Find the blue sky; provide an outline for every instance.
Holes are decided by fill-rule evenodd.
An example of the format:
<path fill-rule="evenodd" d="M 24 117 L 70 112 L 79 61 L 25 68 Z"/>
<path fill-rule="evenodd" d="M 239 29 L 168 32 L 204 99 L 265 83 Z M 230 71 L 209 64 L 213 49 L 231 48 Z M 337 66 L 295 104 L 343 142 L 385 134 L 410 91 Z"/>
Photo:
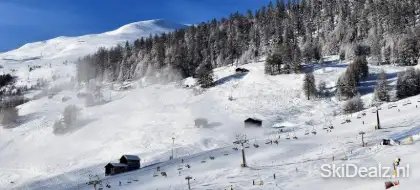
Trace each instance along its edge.
<path fill-rule="evenodd" d="M 160 18 L 186 24 L 195 23 L 202 21 L 206 21 L 212 18 L 220 18 L 228 15 L 233 12 L 237 11 L 244 12 L 249 9 L 254 10 L 264 5 L 267 5 L 270 0 L 0 0 L 0 52 L 16 48 L 26 43 L 48 39 L 59 36 L 75 36 L 85 34 L 102 32 L 111 30 L 128 23 L 143 20 Z"/>

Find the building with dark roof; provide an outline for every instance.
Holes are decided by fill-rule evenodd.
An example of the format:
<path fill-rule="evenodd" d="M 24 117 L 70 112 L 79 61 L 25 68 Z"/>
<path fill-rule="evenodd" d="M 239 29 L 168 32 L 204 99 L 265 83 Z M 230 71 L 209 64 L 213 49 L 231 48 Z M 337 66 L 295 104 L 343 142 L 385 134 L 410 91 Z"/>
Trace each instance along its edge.
<path fill-rule="evenodd" d="M 245 127 L 261 127 L 262 125 L 262 120 L 254 118 L 249 118 L 245 120 L 244 123 Z"/>
<path fill-rule="evenodd" d="M 120 159 L 120 163 L 122 164 L 126 164 L 127 166 L 127 171 L 135 170 L 140 168 L 140 158 L 138 156 L 134 155 L 123 155 Z"/>
<path fill-rule="evenodd" d="M 108 163 L 105 167 L 105 173 L 106 177 L 108 175 L 113 175 L 125 172 L 126 170 L 127 172 L 127 166 L 126 164 L 116 163 Z"/>

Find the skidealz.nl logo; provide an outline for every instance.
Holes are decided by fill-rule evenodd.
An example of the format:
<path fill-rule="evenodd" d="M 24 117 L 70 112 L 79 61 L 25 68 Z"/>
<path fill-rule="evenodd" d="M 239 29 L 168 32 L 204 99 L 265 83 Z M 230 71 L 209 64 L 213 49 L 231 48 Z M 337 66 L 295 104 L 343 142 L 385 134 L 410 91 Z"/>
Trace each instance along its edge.
<path fill-rule="evenodd" d="M 398 178 L 402 177 L 404 178 L 409 177 L 410 173 L 410 168 L 408 164 L 405 166 L 397 166 L 391 167 L 383 166 L 379 164 L 375 166 L 368 167 L 358 166 L 354 164 L 343 164 L 339 165 L 333 164 L 323 164 L 321 167 L 321 176 L 324 178 L 353 178 L 357 177 L 364 178 Z"/>

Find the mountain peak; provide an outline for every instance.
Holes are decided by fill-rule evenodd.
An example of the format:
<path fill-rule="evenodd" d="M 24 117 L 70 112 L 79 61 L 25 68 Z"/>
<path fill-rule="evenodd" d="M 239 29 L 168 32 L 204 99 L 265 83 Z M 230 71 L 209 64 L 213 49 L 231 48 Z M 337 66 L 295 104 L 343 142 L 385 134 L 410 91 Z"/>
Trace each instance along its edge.
<path fill-rule="evenodd" d="M 26 44 L 17 49 L 2 53 L 0 53 L 0 61 L 4 61 L 23 62 L 29 60 L 39 59 L 56 60 L 65 60 L 72 61 L 78 58 L 94 52 L 100 47 L 111 47 L 126 41 L 133 41 L 136 39 L 143 37 L 148 37 L 152 35 L 170 32 L 180 28 L 186 27 L 187 26 L 161 19 L 156 19 L 154 20 L 147 20 L 130 23 L 111 31 L 98 34 L 90 34 L 81 36 L 71 37 L 61 36 L 48 40 Z"/>
<path fill-rule="evenodd" d="M 181 24 L 169 21 L 162 19 L 156 19 L 152 20 L 139 21 L 131 23 L 130 23 L 120 27 L 118 29 L 111 31 L 105 33 L 109 35 L 114 35 L 131 33 L 135 33 L 149 31 L 153 31 L 159 29 L 168 29 L 172 30 L 182 28 L 186 26 L 186 25 Z"/>

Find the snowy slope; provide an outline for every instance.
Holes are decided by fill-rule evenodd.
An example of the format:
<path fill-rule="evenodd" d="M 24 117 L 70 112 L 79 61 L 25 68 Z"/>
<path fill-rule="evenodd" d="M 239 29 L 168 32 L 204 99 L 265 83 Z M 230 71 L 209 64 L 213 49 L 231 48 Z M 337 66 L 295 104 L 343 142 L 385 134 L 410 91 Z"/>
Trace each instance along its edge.
<path fill-rule="evenodd" d="M 228 66 L 215 69 L 215 74 L 218 81 L 216 87 L 203 91 L 176 83 L 143 87 L 137 82 L 130 83 L 134 88 L 123 91 L 114 90 L 119 84 L 104 84 L 105 95 L 110 102 L 99 106 L 85 107 L 83 101 L 77 97 L 78 89 L 64 89 L 50 99 L 46 96 L 19 106 L 19 115 L 26 120 L 19 126 L 12 129 L 0 129 L 0 157 L 14 159 L 0 159 L 0 189 L 92 189 L 85 184 L 89 175 L 99 175 L 103 180 L 103 185 L 109 183 L 113 189 L 186 189 L 185 177 L 189 175 L 193 176 L 192 189 L 222 189 L 232 186 L 236 189 L 276 189 L 278 185 L 283 189 L 374 189 L 383 189 L 383 180 L 372 180 L 356 179 L 356 183 L 352 180 L 322 179 L 319 175 L 319 166 L 323 163 L 329 163 L 334 155 L 339 164 L 347 161 L 342 158 L 348 158 L 357 164 L 370 164 L 380 162 L 389 165 L 396 156 L 401 156 L 404 161 L 419 169 L 415 161 L 418 156 L 418 143 L 412 146 L 384 147 L 378 145 L 380 139 L 420 125 L 417 106 L 419 97 L 411 98 L 412 105 L 402 106 L 403 101 L 397 102 L 398 108 L 386 110 L 387 104 L 381 112 L 384 130 L 374 132 L 375 116 L 368 108 L 366 117 L 357 120 L 357 114 L 346 116 L 340 114 L 341 104 L 335 98 L 319 100 L 307 101 L 301 91 L 303 74 L 271 76 L 265 75 L 263 61 L 244 65 L 251 72 L 245 75 L 234 75 L 235 68 Z M 55 120 L 59 118 L 65 105 L 75 104 L 81 107 L 83 116 L 87 122 L 80 128 L 75 131 L 61 135 L 54 134 L 52 127 Z M 143 169 L 125 174 L 103 178 L 103 168 L 107 162 L 115 161 L 123 154 L 136 154 L 142 158 Z M 317 81 L 325 81 L 328 87 L 333 87 L 338 77 L 346 68 L 347 64 L 334 63 L 314 67 L 314 73 Z M 237 134 L 246 134 L 251 143 L 247 157 L 250 168 L 244 169 L 239 167 L 240 153 L 232 149 L 232 142 Z M 297 128 L 294 132 L 280 134 L 280 145 L 265 145 L 266 140 L 278 138 L 277 130 L 272 128 L 277 123 L 282 124 L 287 123 Z M 256 117 L 264 120 L 262 129 L 243 128 L 243 120 L 249 117 Z M 413 177 L 402 181 L 401 189 L 410 189 L 420 177 L 415 172 Z M 210 123 L 208 127 L 198 128 L 193 125 L 196 118 L 206 118 Z M 367 148 L 360 148 L 358 132 L 362 130 L 366 132 Z M 389 66 L 384 69 L 393 77 L 389 81 L 395 81 L 396 73 L 403 68 Z M 175 160 L 167 162 L 172 146 L 172 137 L 175 137 Z M 157 166 L 161 166 L 162 170 L 168 173 L 168 177 L 154 176 Z M 369 92 L 362 97 L 368 107 L 372 96 Z M 332 123 L 336 128 L 330 133 L 322 129 Z M 264 181 L 264 186 L 252 186 L 252 180 Z M 304 135 L 307 130 L 317 130 L 317 135 Z M 379 72 L 379 68 L 370 67 L 372 74 Z M 351 118 L 351 123 L 341 124 L 345 118 Z M 193 84 L 194 79 L 188 78 L 184 84 Z M 62 102 L 63 96 L 72 97 L 68 102 Z M 187 169 L 180 159 L 190 164 L 191 168 Z M 299 140 L 285 140 L 295 135 Z M 253 143 L 261 145 L 259 149 L 252 147 Z M 274 181 L 273 172 L 277 176 Z M 208 158 L 214 156 L 214 161 Z"/>
<path fill-rule="evenodd" d="M 186 26 L 184 25 L 178 24 L 163 20 L 149 20 L 145 21 L 135 22 L 123 26 L 115 30 L 99 34 L 92 34 L 75 37 L 67 37 L 63 36 L 44 41 L 26 44 L 17 49 L 3 53 L 0 53 L 0 63 L 8 61 L 22 62 L 34 60 L 48 60 L 73 61 L 82 56 L 95 52 L 100 47 L 110 47 L 126 41 L 133 41 L 141 37 L 147 37 L 151 35 L 172 31 Z"/>
<path fill-rule="evenodd" d="M 131 42 L 139 38 L 172 31 L 186 26 L 163 20 L 146 20 L 125 25 L 115 30 L 99 34 L 93 34 L 75 37 L 58 37 L 53 39 L 40 42 L 29 43 L 17 49 L 2 53 L 0 53 L 0 73 L 9 73 L 18 77 L 17 86 L 33 86 L 41 79 L 47 82 L 53 81 L 59 78 L 70 78 L 76 75 L 74 62 L 81 57 L 95 52 L 100 47 L 110 47 L 125 43 L 127 41 Z M 31 67 L 37 69 L 30 70 Z"/>

